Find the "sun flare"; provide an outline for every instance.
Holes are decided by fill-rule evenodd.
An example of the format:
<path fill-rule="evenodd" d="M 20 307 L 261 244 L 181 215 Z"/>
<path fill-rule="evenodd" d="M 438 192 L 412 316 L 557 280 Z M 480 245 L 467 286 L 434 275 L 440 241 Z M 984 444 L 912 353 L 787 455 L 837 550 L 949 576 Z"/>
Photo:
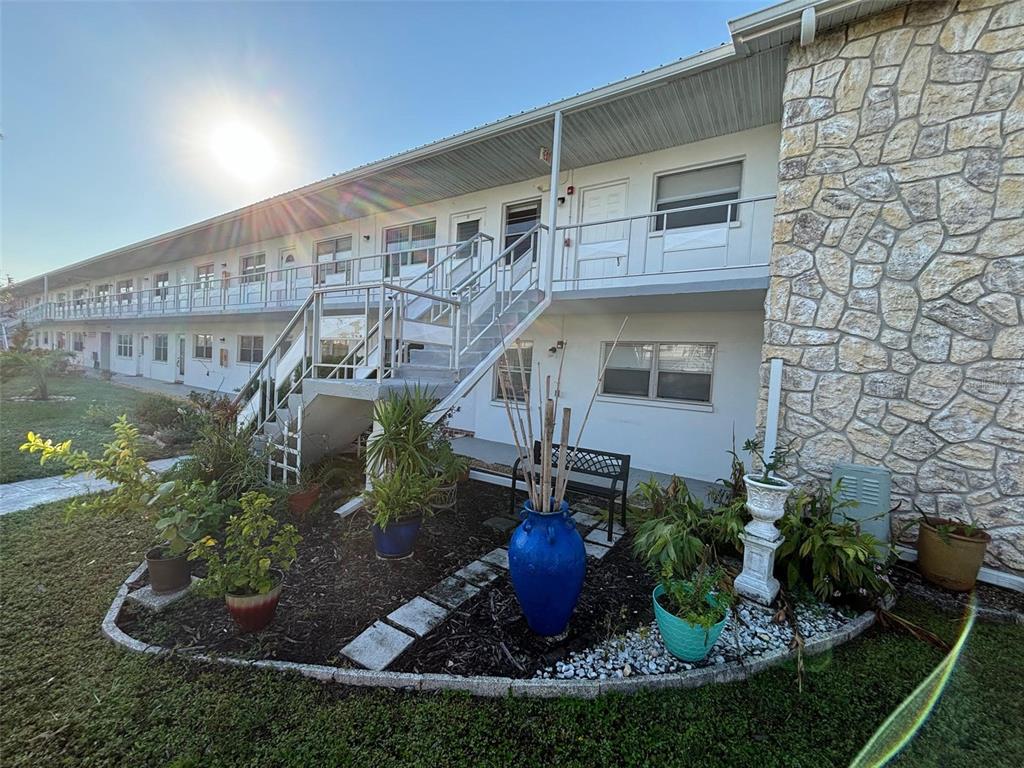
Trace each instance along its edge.
<path fill-rule="evenodd" d="M 267 137 L 257 129 L 241 121 L 230 121 L 218 125 L 211 134 L 209 145 L 211 154 L 224 171 L 243 181 L 254 182 L 264 179 L 274 170 L 277 164 L 277 158 L 273 145 Z"/>

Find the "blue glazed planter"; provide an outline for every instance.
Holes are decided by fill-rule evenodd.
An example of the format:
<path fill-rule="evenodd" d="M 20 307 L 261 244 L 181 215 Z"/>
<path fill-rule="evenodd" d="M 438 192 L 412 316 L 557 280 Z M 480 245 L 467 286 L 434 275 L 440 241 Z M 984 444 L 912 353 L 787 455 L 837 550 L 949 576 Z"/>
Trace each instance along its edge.
<path fill-rule="evenodd" d="M 398 559 L 406 557 L 412 554 L 422 523 L 422 514 L 414 517 L 391 523 L 385 530 L 374 523 L 371 527 L 375 548 L 378 556 L 384 559 Z"/>
<path fill-rule="evenodd" d="M 565 632 L 582 590 L 586 567 L 586 554 L 583 540 L 570 516 L 568 503 L 563 501 L 558 512 L 551 514 L 542 514 L 534 511 L 528 500 L 521 515 L 524 520 L 513 532 L 509 546 L 509 567 L 510 577 L 523 613 L 531 630 L 542 636 L 554 636 Z"/>
<path fill-rule="evenodd" d="M 657 598 L 664 593 L 664 588 L 660 584 L 653 590 L 652 597 L 657 624 L 665 646 L 671 654 L 684 661 L 695 662 L 705 658 L 723 631 L 728 618 L 728 611 L 722 620 L 706 631 L 704 627 L 692 625 L 663 608 Z M 714 605 L 714 598 L 709 595 L 708 602 Z"/>

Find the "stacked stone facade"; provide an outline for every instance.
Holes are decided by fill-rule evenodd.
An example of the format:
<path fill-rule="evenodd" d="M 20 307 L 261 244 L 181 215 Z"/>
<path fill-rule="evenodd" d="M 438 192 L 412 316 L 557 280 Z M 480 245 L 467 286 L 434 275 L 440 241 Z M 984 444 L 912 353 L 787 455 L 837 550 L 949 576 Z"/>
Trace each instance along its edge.
<path fill-rule="evenodd" d="M 836 461 L 887 466 L 905 514 L 914 502 L 925 511 L 973 520 L 991 531 L 990 562 L 1005 568 L 1024 570 L 1024 120 L 1024 0 L 962 0 L 958 2 L 916 2 L 822 35 L 808 47 L 793 46 L 788 55 L 770 288 L 767 300 L 763 357 L 785 360 L 779 439 L 792 442 L 799 456 L 790 474 L 827 480 Z"/>

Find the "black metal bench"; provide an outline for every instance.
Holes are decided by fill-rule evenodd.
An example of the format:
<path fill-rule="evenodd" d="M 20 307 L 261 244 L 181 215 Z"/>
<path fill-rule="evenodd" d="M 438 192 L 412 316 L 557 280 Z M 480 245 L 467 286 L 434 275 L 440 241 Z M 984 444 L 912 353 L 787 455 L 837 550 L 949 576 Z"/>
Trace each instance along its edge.
<path fill-rule="evenodd" d="M 608 517 L 607 538 L 611 542 L 613 532 L 615 500 L 619 498 L 621 519 L 624 528 L 628 489 L 630 455 L 581 448 L 575 455 L 571 469 L 567 492 L 599 497 L 608 501 Z M 512 484 L 510 496 L 510 511 L 514 518 L 516 511 L 517 480 L 521 477 L 525 480 L 525 472 L 520 471 L 522 457 L 516 459 L 512 469 Z M 557 473 L 560 446 L 554 443 L 551 453 L 552 481 Z M 542 465 L 540 441 L 535 441 L 533 448 L 533 463 L 538 470 Z M 596 478 L 607 483 L 590 482 L 580 479 L 573 479 L 577 474 Z M 574 448 L 568 447 L 567 462 L 573 455 Z M 535 481 L 540 483 L 540 472 L 535 471 Z"/>

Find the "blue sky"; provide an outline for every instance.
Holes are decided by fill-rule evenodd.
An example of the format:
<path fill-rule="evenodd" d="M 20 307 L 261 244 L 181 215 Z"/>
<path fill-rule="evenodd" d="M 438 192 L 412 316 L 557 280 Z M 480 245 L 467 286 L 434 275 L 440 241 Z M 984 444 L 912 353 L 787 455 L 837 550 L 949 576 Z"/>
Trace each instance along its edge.
<path fill-rule="evenodd" d="M 727 2 L 621 3 L 298 3 L 4 3 L 0 11 L 2 152 L 0 270 L 18 280 L 176 228 L 446 135 L 625 77 L 726 41 L 726 21 L 769 3 L 732 0 Z M 272 172 L 256 181 L 232 177 L 211 156 L 210 137 L 224 121 L 245 125 L 265 136 L 278 160 Z"/>

